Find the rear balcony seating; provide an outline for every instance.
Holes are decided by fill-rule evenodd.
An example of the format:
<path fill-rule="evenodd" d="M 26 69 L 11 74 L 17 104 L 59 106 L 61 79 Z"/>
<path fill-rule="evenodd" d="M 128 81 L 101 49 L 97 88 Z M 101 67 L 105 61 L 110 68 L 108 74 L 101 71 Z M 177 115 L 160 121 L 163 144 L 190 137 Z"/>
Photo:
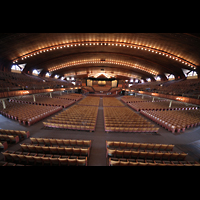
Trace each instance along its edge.
<path fill-rule="evenodd" d="M 157 128 L 152 124 L 142 117 L 127 107 L 104 107 L 104 127 L 106 132 L 155 132 L 157 133 L 159 129 L 160 128 Z"/>
<path fill-rule="evenodd" d="M 136 159 L 114 158 L 110 157 L 109 160 L 109 166 L 200 166 L 200 163 L 196 161 L 169 161 L 163 160 L 165 161 L 157 160 L 150 160 L 140 159 Z"/>
<path fill-rule="evenodd" d="M 60 166 L 87 166 L 87 159 L 89 159 L 85 156 L 77 156 L 55 155 L 50 154 L 34 153 L 25 152 L 13 151 L 6 151 L 1 153 L 4 155 L 4 162 L 12 162 L 18 165 L 20 164 L 23 165 L 41 165 Z"/>
<path fill-rule="evenodd" d="M 169 131 L 171 131 L 173 134 L 175 131 L 179 133 L 182 132 L 180 131 L 184 132 L 186 128 L 191 128 L 195 126 L 200 125 L 200 110 L 196 110 L 191 109 L 193 110 L 183 110 L 165 111 L 141 111 L 139 112 L 153 121 L 160 125 Z"/>

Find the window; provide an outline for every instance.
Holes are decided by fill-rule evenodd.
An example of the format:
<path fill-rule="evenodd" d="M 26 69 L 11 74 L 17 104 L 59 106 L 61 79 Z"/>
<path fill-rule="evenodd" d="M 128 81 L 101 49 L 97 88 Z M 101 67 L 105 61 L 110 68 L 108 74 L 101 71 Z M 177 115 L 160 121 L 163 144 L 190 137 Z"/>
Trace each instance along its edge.
<path fill-rule="evenodd" d="M 38 75 L 40 72 L 34 69 L 32 72 L 32 74 L 38 76 Z"/>
<path fill-rule="evenodd" d="M 161 81 L 161 80 L 160 76 L 156 76 L 158 77 L 155 77 L 156 82 L 157 81 Z"/>
<path fill-rule="evenodd" d="M 196 71 L 191 71 L 186 75 L 189 76 L 197 76 L 197 75 Z"/>
<path fill-rule="evenodd" d="M 175 79 L 175 76 L 172 74 L 171 73 L 168 77 L 169 80 Z"/>
<path fill-rule="evenodd" d="M 12 65 L 11 70 L 11 72 L 16 72 L 17 71 L 21 72 L 23 69 L 17 65 Z"/>
<path fill-rule="evenodd" d="M 149 82 L 151 81 L 151 78 L 147 78 L 146 81 Z"/>
<path fill-rule="evenodd" d="M 50 73 L 47 72 L 45 76 L 46 77 L 50 77 L 51 76 Z"/>

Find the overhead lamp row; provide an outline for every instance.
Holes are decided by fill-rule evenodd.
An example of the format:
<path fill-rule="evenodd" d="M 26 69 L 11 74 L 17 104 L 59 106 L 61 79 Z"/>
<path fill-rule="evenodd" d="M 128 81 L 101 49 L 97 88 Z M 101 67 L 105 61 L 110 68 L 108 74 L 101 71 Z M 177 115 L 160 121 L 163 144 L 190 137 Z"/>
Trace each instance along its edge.
<path fill-rule="evenodd" d="M 52 51 L 59 49 L 75 47 L 86 46 L 109 46 L 115 46 L 124 47 L 142 50 L 147 51 L 160 55 L 165 56 L 168 58 L 175 60 L 193 68 L 196 69 L 196 65 L 190 62 L 185 59 L 180 57 L 164 51 L 159 49 L 153 48 L 150 46 L 141 45 L 128 43 L 124 42 L 109 42 L 101 41 L 103 42 L 95 41 L 91 42 L 85 41 L 81 42 L 75 42 L 57 45 L 40 49 L 38 49 L 34 51 L 21 56 L 20 57 L 13 60 L 13 63 L 15 63 L 19 61 L 20 60 L 24 60 L 42 53 Z"/>
<path fill-rule="evenodd" d="M 129 67 L 138 69 L 144 71 L 153 75 L 157 75 L 158 73 L 157 71 L 147 68 L 144 67 L 139 65 L 127 62 L 116 60 L 109 59 L 104 61 L 103 61 L 99 59 L 92 59 L 90 60 L 81 60 L 77 61 L 69 62 L 68 63 L 53 67 L 49 68 L 49 72 L 55 71 L 60 69 L 73 66 L 77 65 L 88 64 L 94 64 L 98 63 L 109 64 L 121 65 Z"/>

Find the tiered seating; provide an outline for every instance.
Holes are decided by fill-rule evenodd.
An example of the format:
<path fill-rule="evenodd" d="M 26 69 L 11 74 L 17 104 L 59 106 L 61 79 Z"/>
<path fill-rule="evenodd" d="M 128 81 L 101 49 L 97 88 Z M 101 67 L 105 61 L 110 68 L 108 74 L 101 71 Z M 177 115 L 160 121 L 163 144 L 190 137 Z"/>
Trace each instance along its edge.
<path fill-rule="evenodd" d="M 37 138 L 31 137 L 30 139 L 32 144 L 41 144 L 49 146 L 51 145 L 66 146 L 70 147 L 77 146 L 87 147 L 91 147 L 91 140 L 86 140 L 64 139 L 42 138 Z"/>
<path fill-rule="evenodd" d="M 192 109 L 196 108 L 195 106 L 191 106 L 187 105 L 186 104 L 181 102 L 173 101 L 170 108 L 169 107 L 170 101 L 168 100 L 164 100 L 162 101 L 146 102 L 140 102 L 130 103 L 126 104 L 128 105 L 132 108 L 137 111 L 144 110 L 181 110 Z"/>
<path fill-rule="evenodd" d="M 3 115 L 12 119 L 18 120 L 21 125 L 22 121 L 24 125 L 28 124 L 29 126 L 41 120 L 42 119 L 59 111 L 62 110 L 62 107 L 43 106 L 39 105 L 24 104 L 13 102 L 4 101 L 6 102 L 6 109 L 3 109 L 2 102 L 0 102 L 0 113 Z"/>
<path fill-rule="evenodd" d="M 159 128 L 154 127 L 154 125 L 149 122 L 145 119 L 136 113 L 131 110 L 130 108 L 124 107 L 104 107 L 104 121 L 105 131 L 108 132 L 158 132 Z"/>
<path fill-rule="evenodd" d="M 99 106 L 100 97 L 91 97 L 89 96 L 81 100 L 78 104 L 79 105 L 86 105 L 95 106 Z"/>
<path fill-rule="evenodd" d="M 172 151 L 174 147 L 174 145 L 172 144 L 165 144 L 143 143 L 135 143 L 129 142 L 113 141 L 106 141 L 106 148 L 119 149 L 117 148 L 122 149 L 131 149 L 142 150 L 140 149 L 147 150 L 151 150 L 168 151 Z"/>
<path fill-rule="evenodd" d="M 124 103 L 128 103 L 143 102 L 152 101 L 152 97 L 146 96 L 145 95 L 142 100 L 142 97 L 141 95 L 139 96 L 134 97 L 136 96 L 124 96 L 121 98 L 121 102 L 122 100 Z"/>
<path fill-rule="evenodd" d="M 98 107 L 94 106 L 87 106 L 75 105 L 73 106 L 52 118 L 46 121 L 49 121 L 47 122 L 43 122 L 44 126 L 46 127 L 59 128 L 77 130 L 82 130 L 95 131 L 96 122 L 98 110 Z"/>
<path fill-rule="evenodd" d="M 14 90 L 23 88 L 30 89 L 38 89 L 47 88 L 52 87 L 50 88 L 63 87 L 69 87 L 74 85 L 70 82 L 65 80 L 56 79 L 52 78 L 44 78 L 26 74 L 15 73 L 11 72 L 0 72 L 0 80 L 1 78 L 0 85 L 3 87 L 0 87 L 1 92 L 2 91 L 7 90 L 7 87 L 9 87 L 9 90 Z"/>
<path fill-rule="evenodd" d="M 106 157 L 109 158 L 109 166 L 200 166 L 199 162 L 193 161 L 185 161 L 185 159 L 188 154 L 183 152 L 179 153 L 175 152 L 172 151 L 174 146 L 175 145 L 167 144 L 163 144 L 141 143 L 135 143 L 116 141 L 106 141 Z"/>
<path fill-rule="evenodd" d="M 73 94 L 61 94 L 63 95 L 57 94 L 53 94 L 53 96 L 54 98 L 63 99 L 75 101 L 78 101 L 82 99 L 83 97 L 83 95 L 81 94 L 71 93 Z"/>
<path fill-rule="evenodd" d="M 173 134 L 176 130 L 179 134 L 181 130 L 183 132 L 184 132 L 186 128 L 194 127 L 195 126 L 200 125 L 200 110 L 173 110 L 171 111 L 140 111 L 140 113 L 144 115 L 150 119 L 163 127 L 169 131 L 171 131 Z"/>
<path fill-rule="evenodd" d="M 89 157 L 90 153 L 91 144 L 91 140 L 79 140 L 61 139 L 39 138 L 31 138 L 31 143 L 33 144 L 21 144 L 21 151 L 6 151 L 1 153 L 4 155 L 4 161 L 18 163 L 18 164 L 33 165 L 42 165 L 69 166 L 87 166 L 87 161 Z"/>
<path fill-rule="evenodd" d="M 124 104 L 114 97 L 104 97 L 103 100 L 103 106 L 114 106 L 119 107 L 120 106 L 124 106 Z"/>
<path fill-rule="evenodd" d="M 140 90 L 144 91 L 155 92 L 165 94 L 180 96 L 183 94 L 189 97 L 196 98 L 199 94 L 200 84 L 200 80 L 198 79 L 186 79 L 188 80 L 179 79 L 181 80 L 165 81 L 148 82 L 144 83 L 135 84 L 129 89 Z"/>
<path fill-rule="evenodd" d="M 75 101 L 71 100 L 61 99 L 55 98 L 51 98 L 46 96 L 36 95 L 35 98 L 35 103 L 32 96 L 25 96 L 20 99 L 21 100 L 14 98 L 10 99 L 11 102 L 25 103 L 38 105 L 55 106 L 66 108 L 75 103 Z"/>

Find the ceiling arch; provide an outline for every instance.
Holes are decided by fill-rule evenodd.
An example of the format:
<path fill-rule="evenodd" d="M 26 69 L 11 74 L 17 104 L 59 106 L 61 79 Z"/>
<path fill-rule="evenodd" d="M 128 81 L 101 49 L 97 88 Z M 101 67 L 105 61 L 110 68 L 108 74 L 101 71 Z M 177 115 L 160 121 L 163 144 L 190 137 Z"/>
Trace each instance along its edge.
<path fill-rule="evenodd" d="M 156 71 L 156 74 L 172 73 L 178 75 L 181 73 L 181 68 L 191 69 L 194 70 L 200 66 L 200 60 L 199 56 L 200 50 L 200 39 L 199 34 L 185 33 L 20 33 L 12 34 L 0 33 L 0 63 L 9 67 L 13 64 L 27 63 L 26 68 L 29 69 L 43 69 L 47 71 L 52 68 L 55 68 L 66 64 L 72 62 L 78 63 L 82 60 L 90 60 L 94 59 L 107 60 L 113 60 L 113 62 L 130 63 L 137 66 L 141 66 L 147 69 L 145 73 L 137 68 L 133 68 L 132 73 L 137 73 L 141 76 L 147 77 L 152 75 L 149 71 Z M 58 68 L 55 72 L 62 74 L 72 69 L 67 67 L 63 67 L 62 70 Z M 122 71 L 127 69 L 126 64 L 122 64 L 120 67 Z M 88 63 L 81 66 L 87 68 L 91 67 L 91 63 Z M 107 66 L 115 65 L 112 63 L 106 63 Z M 116 63 L 114 68 L 119 68 Z M 105 66 L 105 63 L 97 63 Z M 80 67 L 75 67 L 73 69 L 76 70 Z M 95 62 L 93 67 L 97 66 Z"/>

